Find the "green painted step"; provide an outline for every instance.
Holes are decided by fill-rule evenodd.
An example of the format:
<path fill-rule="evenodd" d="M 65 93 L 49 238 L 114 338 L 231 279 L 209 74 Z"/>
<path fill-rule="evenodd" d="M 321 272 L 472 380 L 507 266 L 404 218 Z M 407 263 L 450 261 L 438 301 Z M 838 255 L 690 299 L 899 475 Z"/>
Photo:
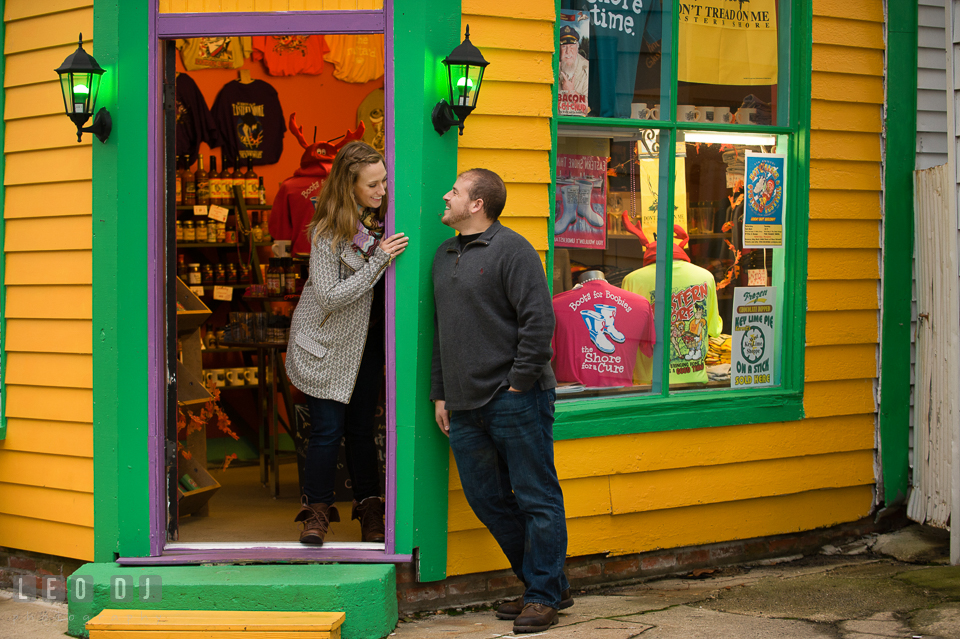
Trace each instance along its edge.
<path fill-rule="evenodd" d="M 75 637 L 89 637 L 84 624 L 105 609 L 157 610 L 308 611 L 343 612 L 347 616 L 341 629 L 343 639 L 381 639 L 394 630 L 398 619 L 395 567 L 391 564 L 308 564 L 123 567 L 113 563 L 89 563 L 80 567 L 68 580 L 69 615 L 68 634 Z"/>

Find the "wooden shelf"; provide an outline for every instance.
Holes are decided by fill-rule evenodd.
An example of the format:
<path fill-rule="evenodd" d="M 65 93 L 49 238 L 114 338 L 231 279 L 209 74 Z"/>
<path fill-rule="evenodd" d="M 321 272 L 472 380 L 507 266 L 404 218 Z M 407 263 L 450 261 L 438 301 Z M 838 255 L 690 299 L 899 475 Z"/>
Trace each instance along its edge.
<path fill-rule="evenodd" d="M 233 249 L 238 248 L 245 248 L 249 245 L 247 242 L 239 243 L 228 243 L 195 242 L 191 242 L 187 243 L 183 242 L 177 242 L 177 249 L 214 248 L 229 248 Z M 260 241 L 262 242 L 254 242 L 254 246 L 261 247 L 272 246 L 273 242 Z"/>
<path fill-rule="evenodd" d="M 256 204 L 258 205 L 244 205 L 245 210 L 271 210 L 273 206 L 269 204 L 265 205 Z M 194 211 L 194 206 L 192 205 L 176 205 L 176 211 Z M 226 206 L 222 205 L 216 205 L 230 210 L 234 210 L 238 208 L 236 205 L 230 205 Z M 205 205 L 209 207 L 213 205 Z M 203 206 L 198 204 L 197 206 Z"/>

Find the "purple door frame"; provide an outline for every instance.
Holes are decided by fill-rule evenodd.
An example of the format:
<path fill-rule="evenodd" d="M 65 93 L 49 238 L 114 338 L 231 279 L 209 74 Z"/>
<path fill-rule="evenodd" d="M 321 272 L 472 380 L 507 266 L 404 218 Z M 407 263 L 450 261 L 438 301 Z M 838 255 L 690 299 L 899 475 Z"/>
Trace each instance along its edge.
<path fill-rule="evenodd" d="M 165 548 L 166 492 L 163 449 L 165 440 L 164 393 L 166 386 L 164 324 L 163 216 L 164 202 L 162 117 L 160 40 L 211 35 L 239 35 L 361 33 L 385 33 L 384 93 L 387 124 L 386 153 L 389 189 L 393 189 L 394 144 L 392 0 L 384 0 L 383 11 L 318 11 L 259 13 L 160 14 L 155 3 L 151 9 L 150 65 L 151 109 L 149 120 L 151 128 L 151 147 L 148 160 L 148 200 L 150 273 L 148 287 L 150 385 L 149 394 L 151 489 L 150 557 L 121 557 L 116 562 L 126 565 L 167 565 L 248 561 L 322 561 L 388 563 L 404 563 L 412 560 L 412 555 L 395 553 L 396 463 L 396 411 L 394 270 L 389 268 L 386 274 L 387 350 L 387 389 L 386 542 L 383 550 L 316 548 L 260 543 L 233 549 Z M 387 221 L 387 234 L 393 233 L 394 205 L 391 200 Z"/>

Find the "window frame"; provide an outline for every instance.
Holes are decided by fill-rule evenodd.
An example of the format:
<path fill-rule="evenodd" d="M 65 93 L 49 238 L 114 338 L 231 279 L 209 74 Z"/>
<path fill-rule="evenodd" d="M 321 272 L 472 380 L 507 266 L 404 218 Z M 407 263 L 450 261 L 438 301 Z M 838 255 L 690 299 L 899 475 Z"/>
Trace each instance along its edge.
<path fill-rule="evenodd" d="M 668 383 L 655 383 L 650 394 L 565 399 L 556 403 L 555 440 L 797 420 L 804 418 L 803 404 L 808 222 L 809 215 L 811 78 L 812 74 L 812 4 L 807 0 L 782 0 L 781 24 L 788 23 L 788 39 L 780 41 L 778 121 L 783 122 L 783 108 L 787 113 L 785 125 L 743 126 L 676 122 L 678 86 L 677 73 L 678 12 L 674 3 L 663 3 L 663 22 L 672 26 L 663 33 L 660 104 L 669 108 L 665 119 L 652 121 L 613 118 L 562 116 L 558 114 L 559 50 L 554 54 L 554 70 L 550 202 L 554 202 L 557 176 L 557 143 L 563 127 L 654 129 L 660 133 L 660 149 L 674 149 L 677 132 L 689 130 L 764 133 L 788 136 L 786 209 L 793 213 L 785 217 L 783 260 L 783 284 L 779 302 L 782 306 L 780 386 L 762 389 L 714 389 L 670 391 Z M 658 218 L 658 237 L 672 237 L 676 153 L 660 154 L 660 192 L 669 194 L 660 200 L 661 212 Z M 670 317 L 665 303 L 655 307 L 655 323 L 659 337 L 668 334 Z M 672 290 L 672 268 L 657 268 L 656 290 Z M 672 264 L 672 243 L 660 242 L 657 249 L 657 264 Z M 669 380 L 669 357 L 660 356 L 660 380 Z M 554 234 L 549 235 L 548 273 L 553 270 Z M 556 4 L 555 39 L 558 43 L 560 0 Z M 662 338 L 657 340 L 654 363 L 664 347 Z M 555 211 L 551 211 L 549 223 L 552 227 Z"/>

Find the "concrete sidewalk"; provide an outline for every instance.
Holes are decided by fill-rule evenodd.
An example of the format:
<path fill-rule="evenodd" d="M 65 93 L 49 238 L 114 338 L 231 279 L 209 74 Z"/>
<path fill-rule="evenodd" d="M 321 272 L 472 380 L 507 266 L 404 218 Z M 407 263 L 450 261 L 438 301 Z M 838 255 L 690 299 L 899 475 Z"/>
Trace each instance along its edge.
<path fill-rule="evenodd" d="M 866 538 L 842 548 L 825 547 L 820 555 L 805 558 L 800 556 L 750 565 L 704 570 L 627 586 L 580 593 L 573 607 L 561 613 L 560 623 L 547 632 L 519 636 L 559 639 L 720 639 L 863 639 L 883 637 L 960 638 L 960 567 L 947 567 L 948 539 L 943 533 L 914 526 L 886 535 Z M 440 613 L 417 619 L 403 619 L 392 636 L 401 639 L 428 639 L 444 637 L 487 639 L 512 636 L 512 622 L 497 620 L 492 607 L 483 610 Z"/>
<path fill-rule="evenodd" d="M 914 526 L 886 535 L 869 537 L 841 548 L 825 547 L 819 556 L 788 557 L 756 564 L 697 571 L 625 586 L 580 592 L 573 607 L 562 613 L 560 623 L 547 632 L 520 636 L 560 639 L 727 639 L 866 639 L 884 637 L 960 638 L 960 567 L 947 567 L 948 541 L 944 533 Z M 473 610 L 449 611 L 401 620 L 391 637 L 406 639 L 458 638 L 487 639 L 512 636 L 512 622 L 497 620 L 491 606 Z M 10 593 L 0 592 L 0 638 L 62 639 L 67 625 L 67 606 L 37 602 L 15 602 Z"/>

